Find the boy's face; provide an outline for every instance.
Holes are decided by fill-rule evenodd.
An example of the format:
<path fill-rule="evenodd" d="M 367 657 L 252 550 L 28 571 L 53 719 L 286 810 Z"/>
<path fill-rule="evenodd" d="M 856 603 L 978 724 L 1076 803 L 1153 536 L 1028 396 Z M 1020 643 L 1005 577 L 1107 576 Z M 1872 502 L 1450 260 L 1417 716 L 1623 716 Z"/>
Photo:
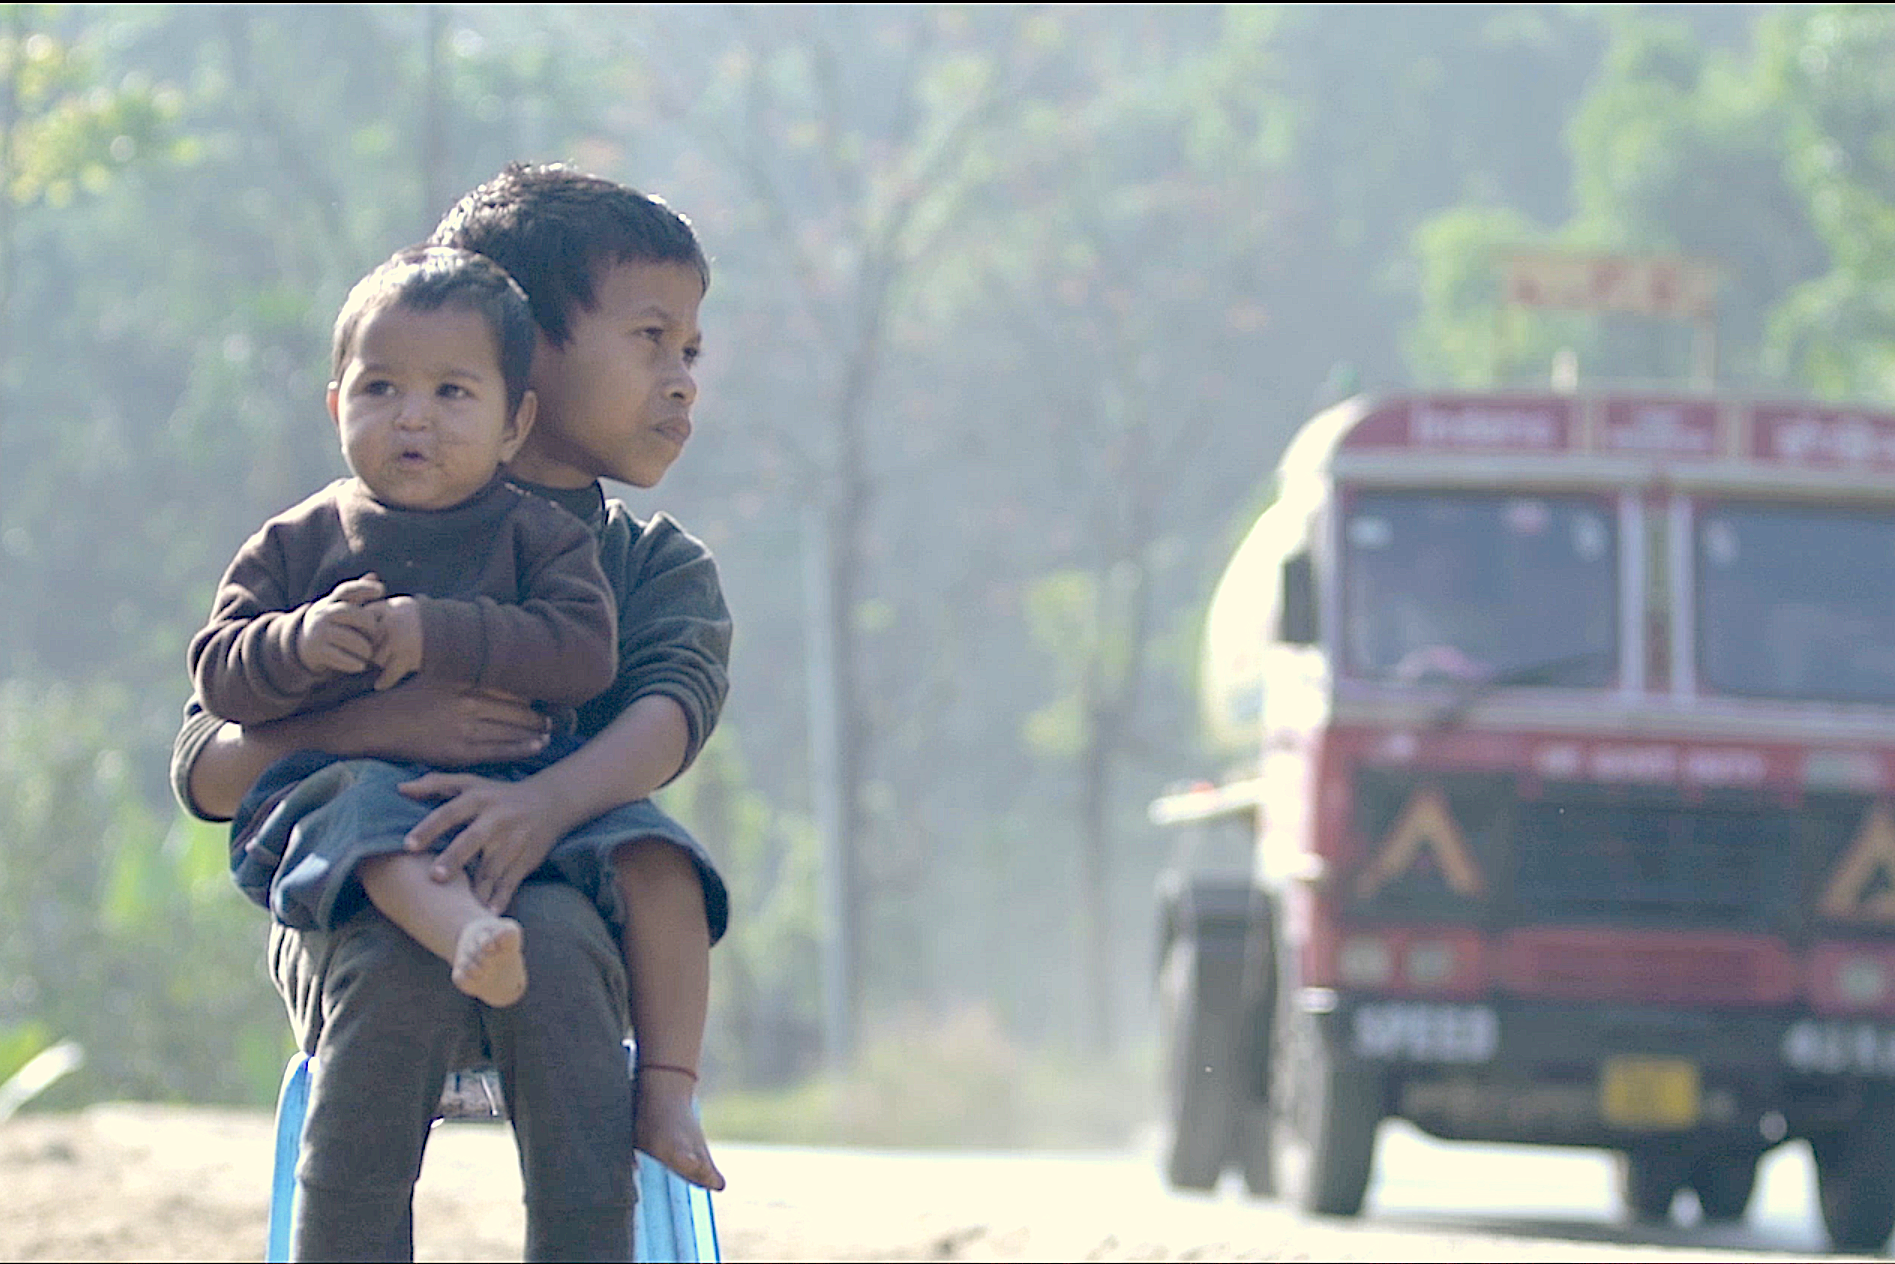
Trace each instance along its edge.
<path fill-rule="evenodd" d="M 371 312 L 358 326 L 353 347 L 338 382 L 330 383 L 327 399 L 350 468 L 384 504 L 407 509 L 448 509 L 475 494 L 516 451 L 533 426 L 534 396 L 528 391 L 516 413 L 509 415 L 506 387 L 498 361 L 497 339 L 487 320 L 475 310 L 450 304 L 426 312 L 392 304 Z"/>
<path fill-rule="evenodd" d="M 697 390 L 692 371 L 702 341 L 697 318 L 704 291 L 696 270 L 686 264 L 636 261 L 612 264 L 596 278 L 596 307 L 573 311 L 567 344 L 555 347 L 542 335 L 538 342 L 530 381 L 539 400 L 539 424 L 510 466 L 523 479 L 554 487 L 579 487 L 604 477 L 646 488 L 658 483 L 688 440 Z"/>

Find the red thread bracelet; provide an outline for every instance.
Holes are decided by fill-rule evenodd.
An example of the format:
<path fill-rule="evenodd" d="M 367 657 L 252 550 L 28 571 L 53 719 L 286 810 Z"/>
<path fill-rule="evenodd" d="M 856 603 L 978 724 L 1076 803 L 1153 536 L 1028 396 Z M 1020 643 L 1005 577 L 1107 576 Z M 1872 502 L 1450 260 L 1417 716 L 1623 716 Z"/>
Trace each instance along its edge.
<path fill-rule="evenodd" d="M 667 1071 L 684 1075 L 694 1083 L 698 1080 L 697 1073 L 691 1069 L 680 1065 L 640 1062 L 637 1068 L 641 1073 L 647 1070 Z"/>

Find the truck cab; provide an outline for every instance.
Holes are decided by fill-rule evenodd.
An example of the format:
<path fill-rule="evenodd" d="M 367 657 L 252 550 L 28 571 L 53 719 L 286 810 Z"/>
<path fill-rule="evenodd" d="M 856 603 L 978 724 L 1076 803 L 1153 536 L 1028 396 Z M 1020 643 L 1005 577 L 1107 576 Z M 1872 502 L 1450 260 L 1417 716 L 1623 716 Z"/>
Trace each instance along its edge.
<path fill-rule="evenodd" d="M 1283 453 L 1274 498 L 1236 550 L 1210 601 L 1203 666 L 1205 720 L 1231 771 L 1154 801 L 1151 818 L 1180 839 L 1236 830 L 1250 838 L 1248 875 L 1176 866 L 1162 887 L 1160 984 L 1170 1107 L 1167 1173 L 1176 1186 L 1207 1188 L 1234 1165 L 1256 1193 L 1279 1193 L 1312 1212 L 1356 1214 L 1372 1176 L 1376 1126 L 1394 1116 L 1440 1138 L 1598 1147 L 1619 1152 L 1626 1210 L 1656 1220 L 1689 1187 L 1710 1222 L 1742 1217 L 1764 1152 L 1798 1137 L 1813 1146 L 1824 1225 L 1839 1248 L 1879 1249 L 1895 1227 L 1895 414 L 1702 394 L 1418 394 L 1348 400 L 1309 421 Z"/>

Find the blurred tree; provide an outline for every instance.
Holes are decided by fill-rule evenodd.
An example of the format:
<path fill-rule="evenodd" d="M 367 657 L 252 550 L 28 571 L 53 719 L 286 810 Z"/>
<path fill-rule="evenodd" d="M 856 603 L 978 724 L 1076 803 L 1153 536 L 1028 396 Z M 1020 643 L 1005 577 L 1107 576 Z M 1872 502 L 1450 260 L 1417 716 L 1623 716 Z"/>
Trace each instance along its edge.
<path fill-rule="evenodd" d="M 22 510 L 33 498 L 24 485 L 28 469 L 44 476 L 38 430 L 20 424 L 41 406 L 28 371 L 41 347 L 33 336 L 42 318 L 33 284 L 41 251 L 65 214 L 107 192 L 134 164 L 162 158 L 172 139 L 173 97 L 146 77 L 129 76 L 108 86 L 98 82 L 99 39 L 93 30 L 67 31 L 56 24 L 61 6 L 13 4 L 0 6 L 0 456 L 0 470 L 11 471 L 13 486 L 0 483 L 0 573 L 13 586 L 30 586 L 35 576 L 18 561 L 33 539 L 21 526 Z M 23 628 L 35 615 L 34 603 L 7 603 L 0 617 L 0 673 L 16 666 Z"/>
<path fill-rule="evenodd" d="M 267 1101 L 290 1048 L 276 1000 L 258 979 L 260 952 L 257 911 L 232 898 L 225 860 L 225 829 L 180 821 L 170 827 L 138 787 L 137 762 L 150 757 L 149 734 L 136 722 L 129 692 L 106 682 L 80 689 L 15 682 L 0 686 L 0 836 L 8 840 L 7 864 L 0 866 L 0 1034 L 24 1030 L 77 1041 L 87 1050 L 86 1066 L 50 1096 L 52 1103 L 104 1096 L 170 1100 Z"/>
<path fill-rule="evenodd" d="M 1528 245 L 1695 256 L 1724 266 L 1719 315 L 1721 381 L 1745 388 L 1789 386 L 1793 324 L 1772 315 L 1784 298 L 1822 272 L 1826 252 L 1807 198 L 1786 178 L 1808 146 L 1793 139 L 1793 121 L 1808 111 L 1785 94 L 1782 49 L 1799 22 L 1784 12 L 1763 18 L 1758 49 L 1746 39 L 1726 48 L 1706 41 L 1685 18 L 1631 6 L 1603 11 L 1610 42 L 1597 78 L 1575 110 L 1566 134 L 1571 151 L 1574 213 L 1555 227 L 1539 227 L 1517 203 L 1473 202 L 1437 213 L 1415 236 L 1422 308 L 1406 339 L 1410 361 L 1424 379 L 1468 384 L 1527 373 L 1544 373 L 1554 347 L 1573 347 L 1586 376 L 1683 380 L 1690 353 L 1687 328 L 1636 319 L 1547 315 L 1503 321 L 1498 317 L 1498 256 Z"/>
<path fill-rule="evenodd" d="M 892 333 L 900 316 L 952 257 L 937 247 L 968 212 L 987 179 L 982 155 L 1038 52 L 1024 10 L 922 10 L 739 6 L 661 32 L 665 45 L 640 49 L 640 59 L 653 106 L 703 141 L 704 157 L 718 164 L 722 197 L 746 209 L 733 228 L 756 243 L 745 261 L 742 326 L 750 373 L 775 381 L 772 406 L 751 421 L 762 448 L 785 465 L 809 554 L 805 654 L 812 668 L 801 705 L 806 715 L 814 815 L 827 843 L 836 898 L 826 933 L 835 936 L 828 1038 L 835 1057 L 851 1047 L 868 986 L 864 940 L 890 873 L 888 788 L 868 641 L 883 609 L 875 522 L 888 460 L 915 460 L 892 425 L 886 375 Z M 685 49 L 695 39 L 724 51 L 708 64 Z M 954 436 L 931 434 L 922 450 L 950 447 Z"/>
<path fill-rule="evenodd" d="M 1777 104 L 1786 189 L 1817 240 L 1821 264 L 1800 270 L 1775 292 L 1783 298 L 1770 314 L 1766 351 L 1773 369 L 1833 398 L 1895 399 L 1895 354 L 1885 333 L 1895 315 L 1895 121 L 1890 112 L 1895 96 L 1885 72 L 1895 48 L 1895 12 L 1885 5 L 1830 4 L 1786 7 L 1769 15 L 1759 28 L 1758 88 Z"/>
<path fill-rule="evenodd" d="M 1160 634 L 1188 608 L 1198 559 L 1181 545 L 1177 522 L 1204 504 L 1240 497 L 1296 415 L 1289 400 L 1243 410 L 1233 365 L 1272 361 L 1281 349 L 1275 299 L 1284 280 L 1271 241 L 1280 228 L 1291 135 L 1278 85 L 1275 12 L 1239 9 L 1191 23 L 1154 12 L 1059 14 L 1062 77 L 1044 84 L 993 154 L 1009 210 L 977 225 L 986 247 L 974 253 L 965 310 L 988 313 L 993 333 L 1016 349 L 1024 372 L 1010 415 L 1001 480 L 1019 496 L 1064 506 L 1055 539 L 1022 544 L 1028 563 L 1042 569 L 1025 583 L 1021 608 L 1041 672 L 1027 696 L 1051 700 L 1021 718 L 1024 748 L 1058 772 L 1059 833 L 1074 839 L 1075 964 L 1083 1041 L 1095 1053 L 1115 1045 L 1115 1011 L 1142 948 L 1122 927 L 1146 918 L 1124 900 L 1123 826 L 1177 755 L 1175 741 L 1157 755 L 1141 736 L 1162 711 L 1151 695 L 1151 666 Z M 1147 883 L 1132 886 L 1140 903 L 1150 899 Z"/>
<path fill-rule="evenodd" d="M 689 775 L 662 794 L 663 805 L 697 835 L 717 845 L 731 896 L 731 929 L 713 958 L 716 971 L 706 1043 L 708 1063 L 722 1081 L 750 1085 L 780 1085 L 817 1071 L 821 1053 L 821 1008 L 817 964 L 822 930 L 818 920 L 819 844 L 807 819 L 775 808 L 749 784 L 734 726 L 726 724 L 712 737 Z"/>
<path fill-rule="evenodd" d="M 1513 206 L 1534 222 L 1560 223 L 1571 211 L 1570 160 L 1560 141 L 1575 102 L 1584 94 L 1606 42 L 1595 7 L 1569 4 L 1283 5 L 1271 43 L 1290 163 L 1279 230 L 1284 236 L 1284 294 L 1295 297 L 1294 314 L 1284 313 L 1285 364 L 1303 367 L 1294 384 L 1301 402 L 1315 389 L 1321 369 L 1343 355 L 1358 365 L 1362 382 L 1372 390 L 1408 377 L 1398 338 L 1416 312 L 1419 279 L 1410 236 L 1429 215 L 1463 201 Z"/>

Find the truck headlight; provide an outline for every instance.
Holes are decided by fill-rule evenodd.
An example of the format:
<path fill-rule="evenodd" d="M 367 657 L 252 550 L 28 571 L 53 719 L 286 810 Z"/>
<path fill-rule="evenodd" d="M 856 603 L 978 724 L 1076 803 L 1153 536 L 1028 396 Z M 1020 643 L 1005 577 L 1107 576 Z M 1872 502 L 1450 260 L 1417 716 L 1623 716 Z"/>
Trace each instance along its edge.
<path fill-rule="evenodd" d="M 1453 977 L 1456 964 L 1455 948 L 1452 944 L 1436 940 L 1417 941 L 1408 950 L 1405 957 L 1405 974 L 1408 982 L 1417 987 L 1439 987 Z"/>
<path fill-rule="evenodd" d="M 1850 1004 L 1866 1007 L 1876 1005 L 1885 999 L 1888 989 L 1887 973 L 1882 962 L 1872 958 L 1860 957 L 1848 957 L 1839 966 L 1835 975 L 1838 994 Z"/>
<path fill-rule="evenodd" d="M 1345 983 L 1358 986 L 1386 986 L 1393 976 L 1393 955 L 1387 944 L 1379 938 L 1368 936 L 1351 936 L 1342 943 L 1338 963 L 1340 975 Z"/>

